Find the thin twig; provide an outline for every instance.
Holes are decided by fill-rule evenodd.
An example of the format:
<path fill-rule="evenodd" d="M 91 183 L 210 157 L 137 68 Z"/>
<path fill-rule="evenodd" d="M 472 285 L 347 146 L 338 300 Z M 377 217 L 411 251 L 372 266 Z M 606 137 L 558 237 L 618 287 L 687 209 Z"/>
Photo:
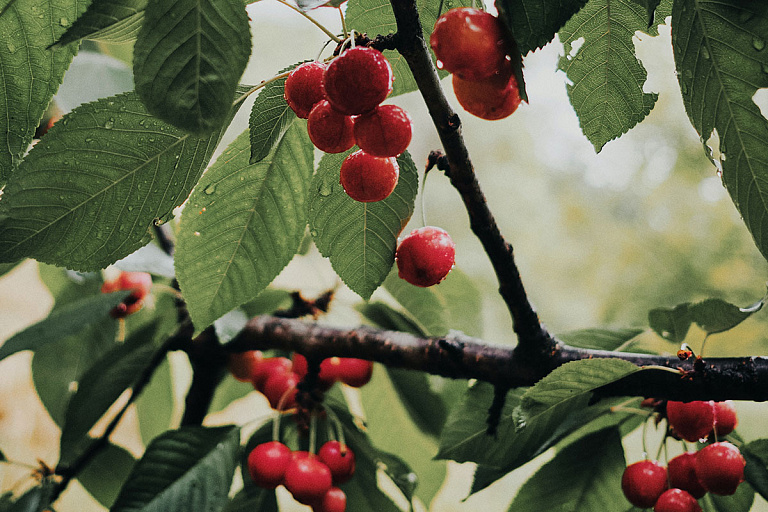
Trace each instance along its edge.
<path fill-rule="evenodd" d="M 293 5 L 283 0 L 275 0 L 278 2 L 290 8 L 298 13 L 307 19 L 319 28 L 335 42 L 339 43 L 343 40 L 331 32 L 324 26 L 316 20 L 300 9 Z"/>

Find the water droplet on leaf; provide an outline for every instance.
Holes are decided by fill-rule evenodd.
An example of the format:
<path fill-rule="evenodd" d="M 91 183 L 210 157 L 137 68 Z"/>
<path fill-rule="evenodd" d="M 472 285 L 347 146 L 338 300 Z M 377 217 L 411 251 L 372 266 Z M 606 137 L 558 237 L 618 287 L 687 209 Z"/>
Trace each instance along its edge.
<path fill-rule="evenodd" d="M 204 193 L 208 195 L 211 195 L 215 193 L 216 189 L 216 184 L 212 183 L 211 183 L 204 188 Z"/>
<path fill-rule="evenodd" d="M 765 47 L 765 42 L 764 40 L 757 37 L 756 36 L 753 40 L 753 47 L 758 51 L 762 51 Z"/>

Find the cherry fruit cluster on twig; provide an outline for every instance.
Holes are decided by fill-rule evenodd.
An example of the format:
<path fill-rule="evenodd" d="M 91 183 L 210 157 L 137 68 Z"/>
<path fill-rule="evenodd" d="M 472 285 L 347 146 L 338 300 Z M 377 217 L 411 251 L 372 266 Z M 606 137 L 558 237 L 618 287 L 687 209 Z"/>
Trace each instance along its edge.
<path fill-rule="evenodd" d="M 110 311 L 110 315 L 114 318 L 124 318 L 139 311 L 143 307 L 145 298 L 150 292 L 152 285 L 152 278 L 149 273 L 141 272 L 132 272 L 122 271 L 116 278 L 104 282 L 101 288 L 101 293 L 111 293 L 119 291 L 131 291 L 130 295 L 122 302 Z"/>

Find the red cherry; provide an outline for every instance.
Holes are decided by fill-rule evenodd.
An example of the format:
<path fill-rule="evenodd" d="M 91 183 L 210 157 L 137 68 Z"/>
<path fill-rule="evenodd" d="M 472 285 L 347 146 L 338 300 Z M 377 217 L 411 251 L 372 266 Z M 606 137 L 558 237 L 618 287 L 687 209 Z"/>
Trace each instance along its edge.
<path fill-rule="evenodd" d="M 654 507 L 654 512 L 702 512 L 701 507 L 693 496 L 684 490 L 674 488 L 666 491 L 659 497 Z"/>
<path fill-rule="evenodd" d="M 707 491 L 701 484 L 696 476 L 695 469 L 696 452 L 686 452 L 668 461 L 668 466 L 669 482 L 671 487 L 681 489 L 687 492 L 695 498 L 698 499 L 704 496 Z"/>
<path fill-rule="evenodd" d="M 261 351 L 255 350 L 251 350 L 240 353 L 234 353 L 229 355 L 228 362 L 228 368 L 233 377 L 240 381 L 247 382 L 252 382 L 256 369 L 263 362 L 263 355 Z"/>
<path fill-rule="evenodd" d="M 359 388 L 367 384 L 371 379 L 373 371 L 373 362 L 367 360 L 352 358 L 340 358 L 337 371 L 338 376 L 338 380 L 352 387 Z"/>
<path fill-rule="evenodd" d="M 629 502 L 640 508 L 651 508 L 656 502 L 661 495 L 667 488 L 667 472 L 666 468 L 657 462 L 648 460 L 643 460 L 630 465 L 624 470 L 621 483 L 622 491 Z"/>
<path fill-rule="evenodd" d="M 323 444 L 318 453 L 319 458 L 331 471 L 333 482 L 336 485 L 342 484 L 350 480 L 355 471 L 355 456 L 353 451 L 346 445 L 342 445 L 339 441 L 332 440 Z"/>
<path fill-rule="evenodd" d="M 400 278 L 415 286 L 426 287 L 439 283 L 444 279 L 453 267 L 455 260 L 455 245 L 448 233 L 439 227 L 426 226 L 414 230 L 400 242 L 395 255 Z"/>
<path fill-rule="evenodd" d="M 320 365 L 319 382 L 320 387 L 327 390 L 334 384 L 337 379 L 333 374 L 334 370 L 332 366 L 331 358 L 322 360 Z M 308 372 L 308 364 L 306 358 L 302 355 L 298 353 L 294 353 L 292 357 L 293 366 L 293 370 L 302 381 Z"/>
<path fill-rule="evenodd" d="M 397 185 L 399 174 L 399 167 L 395 158 L 384 158 L 373 156 L 359 149 L 346 157 L 342 164 L 340 172 L 340 182 L 346 193 L 353 199 L 360 202 L 373 202 L 382 200 L 389 196 Z"/>
<path fill-rule="evenodd" d="M 342 113 L 350 115 L 358 115 L 372 110 L 382 102 L 392 91 L 393 77 L 392 69 L 388 61 L 380 51 L 371 48 L 358 46 L 346 51 L 329 64 L 323 78 L 323 85 L 326 96 L 336 110 Z"/>
<path fill-rule="evenodd" d="M 485 120 L 497 120 L 505 118 L 512 114 L 518 107 L 521 101 L 517 81 L 511 69 L 510 63 L 505 68 L 484 79 L 477 81 L 465 80 L 454 74 L 452 81 L 454 92 L 459 103 L 469 113 Z"/>
<path fill-rule="evenodd" d="M 316 503 L 324 497 L 332 485 L 332 477 L 329 468 L 314 455 L 293 457 L 285 472 L 284 481 L 284 485 L 297 501 L 304 504 L 311 504 Z"/>
<path fill-rule="evenodd" d="M 396 105 L 381 105 L 370 112 L 354 118 L 354 137 L 357 144 L 362 150 L 371 155 L 381 157 L 394 157 L 400 155 L 409 146 L 412 136 L 412 120 L 406 111 Z"/>
<path fill-rule="evenodd" d="M 346 509 L 346 496 L 344 492 L 337 487 L 331 487 L 327 492 L 320 503 L 313 505 L 313 512 L 344 512 Z"/>
<path fill-rule="evenodd" d="M 737 447 L 727 442 L 719 442 L 706 446 L 696 454 L 695 469 L 696 475 L 703 487 L 713 494 L 724 495 L 731 495 L 735 493 L 738 486 L 744 479 L 744 469 L 746 462 Z"/>
<path fill-rule="evenodd" d="M 272 408 L 278 410 L 285 410 L 290 409 L 296 406 L 296 397 L 297 391 L 296 387 L 301 380 L 294 372 L 286 372 L 284 373 L 277 373 L 270 376 L 266 381 L 264 385 L 263 393 L 267 398 Z"/>
<path fill-rule="evenodd" d="M 430 44 L 438 60 L 438 67 L 467 80 L 478 80 L 488 77 L 501 67 L 506 58 L 504 33 L 500 21 L 494 16 L 484 11 L 472 8 L 456 8 L 448 11 L 437 20 L 430 38 Z"/>
<path fill-rule="evenodd" d="M 680 437 L 688 441 L 694 442 L 707 437 L 713 428 L 715 419 L 714 402 L 710 401 L 696 401 L 684 403 L 685 402 L 668 401 L 666 411 L 669 424 Z"/>
<path fill-rule="evenodd" d="M 310 139 L 317 148 L 327 153 L 340 153 L 348 150 L 355 144 L 352 118 L 333 109 L 327 100 L 322 100 L 313 107 L 308 117 L 307 129 Z"/>
<path fill-rule="evenodd" d="M 285 472 L 292 458 L 291 450 L 285 445 L 277 441 L 273 441 L 258 445 L 250 452 L 247 461 L 249 473 L 254 482 L 260 487 L 271 489 L 275 488 L 282 483 Z"/>
<path fill-rule="evenodd" d="M 314 61 L 316 62 L 306 62 L 295 68 L 289 75 L 285 82 L 284 97 L 290 107 L 296 114 L 299 118 L 306 119 L 315 104 L 324 99 L 324 93 L 322 87 L 322 81 L 323 75 L 327 67 L 325 63 Z"/>
<path fill-rule="evenodd" d="M 150 292 L 152 284 L 152 278 L 150 274 L 143 272 L 121 272 L 117 278 L 110 281 L 104 282 L 101 288 L 101 293 L 110 293 L 118 291 L 133 291 L 125 300 L 125 301 L 110 311 L 110 315 L 114 318 L 123 318 L 140 310 L 143 306 L 143 300 Z"/>
<path fill-rule="evenodd" d="M 714 427 L 714 431 L 718 437 L 723 437 L 733 432 L 738 423 L 737 414 L 733 401 L 729 400 L 728 401 L 718 402 L 714 403 L 715 422 Z"/>
<path fill-rule="evenodd" d="M 262 391 L 267 380 L 271 375 L 282 373 L 290 373 L 292 369 L 292 364 L 290 360 L 284 357 L 273 357 L 269 358 L 263 359 L 261 363 L 254 368 L 252 382 L 255 389 Z"/>

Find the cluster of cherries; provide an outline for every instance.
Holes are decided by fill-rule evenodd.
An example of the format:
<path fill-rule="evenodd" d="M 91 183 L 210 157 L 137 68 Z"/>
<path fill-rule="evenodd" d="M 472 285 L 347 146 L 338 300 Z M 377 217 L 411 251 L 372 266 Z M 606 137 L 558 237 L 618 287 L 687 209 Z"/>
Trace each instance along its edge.
<path fill-rule="evenodd" d="M 728 442 L 714 442 L 698 450 L 684 453 L 668 461 L 667 468 L 655 461 L 645 460 L 629 465 L 623 473 L 621 485 L 625 496 L 634 506 L 645 509 L 653 507 L 654 512 L 701 512 L 701 508 L 697 501 L 708 492 L 718 495 L 733 495 L 744 478 L 745 460 L 737 447 Z M 670 401 L 666 405 L 666 416 L 673 434 L 684 440 L 694 442 L 725 436 L 733 431 L 737 423 L 736 412 L 732 402 L 695 401 L 687 403 Z"/>
<path fill-rule="evenodd" d="M 150 274 L 143 272 L 129 272 L 123 271 L 114 279 L 104 282 L 101 288 L 101 293 L 111 293 L 119 291 L 131 291 L 131 293 L 125 300 L 110 311 L 110 315 L 114 318 L 124 318 L 140 310 L 144 304 L 144 299 L 150 292 L 152 284 L 152 278 Z"/>
<path fill-rule="evenodd" d="M 519 89 L 512 62 L 508 56 L 511 39 L 507 37 L 501 21 L 496 17 L 484 11 L 473 8 L 454 8 L 445 13 L 437 20 L 430 38 L 430 44 L 438 60 L 437 66 L 453 74 L 452 83 L 457 100 L 467 112 L 486 120 L 496 120 L 506 118 L 517 109 L 521 101 Z"/>
<path fill-rule="evenodd" d="M 249 473 L 256 485 L 263 488 L 273 489 L 282 484 L 298 502 L 311 506 L 314 512 L 344 512 L 346 505 L 346 494 L 337 486 L 350 480 L 355 470 L 355 455 L 349 447 L 334 439 L 323 444 L 317 454 L 305 451 L 291 451 L 289 447 L 277 440 L 257 445 L 250 453 L 247 460 Z"/>
<path fill-rule="evenodd" d="M 306 375 L 308 366 L 306 358 L 299 354 L 294 354 L 291 360 L 285 357 L 272 357 L 264 358 L 260 351 L 254 350 L 230 355 L 228 366 L 231 373 L 236 379 L 245 382 L 251 382 L 255 389 L 264 394 L 273 409 L 286 410 L 296 407 L 297 386 Z M 353 387 L 362 387 L 371 380 L 373 369 L 373 362 L 361 359 L 332 357 L 323 360 L 320 366 L 319 387 L 325 390 L 329 389 L 335 382 L 339 381 Z"/>
<path fill-rule="evenodd" d="M 327 153 L 343 153 L 357 144 L 360 149 L 345 158 L 340 171 L 340 181 L 346 193 L 352 198 L 361 202 L 379 201 L 389 196 L 398 182 L 399 168 L 396 158 L 409 146 L 412 135 L 412 121 L 407 112 L 396 105 L 380 105 L 392 91 L 393 71 L 388 61 L 380 51 L 364 46 L 356 46 L 346 50 L 328 64 L 316 61 L 302 64 L 293 70 L 286 80 L 284 98 L 298 117 L 307 119 L 307 128 L 310 139 L 317 148 Z"/>

